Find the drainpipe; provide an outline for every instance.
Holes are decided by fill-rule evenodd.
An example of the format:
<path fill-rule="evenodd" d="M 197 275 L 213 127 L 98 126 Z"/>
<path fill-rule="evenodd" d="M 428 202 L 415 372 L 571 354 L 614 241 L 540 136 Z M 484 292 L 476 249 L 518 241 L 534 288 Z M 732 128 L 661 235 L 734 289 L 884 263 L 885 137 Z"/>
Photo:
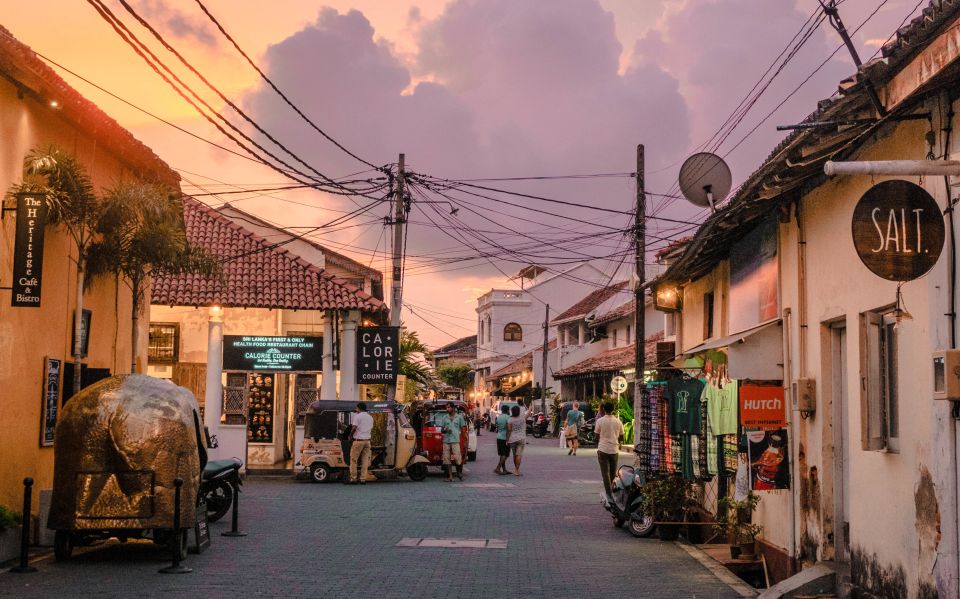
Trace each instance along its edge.
<path fill-rule="evenodd" d="M 796 517 L 797 487 L 796 482 L 798 478 L 795 473 L 797 466 L 793 446 L 797 441 L 793 424 L 792 401 L 786 410 L 787 426 L 789 438 L 788 447 L 788 458 L 790 466 L 790 503 L 789 507 L 790 539 L 789 556 L 795 559 L 797 555 L 797 526 Z M 782 313 L 783 325 L 783 345 L 785 397 L 791 397 L 792 370 L 791 341 L 790 334 L 792 323 L 792 312 L 790 308 L 784 308 Z"/>

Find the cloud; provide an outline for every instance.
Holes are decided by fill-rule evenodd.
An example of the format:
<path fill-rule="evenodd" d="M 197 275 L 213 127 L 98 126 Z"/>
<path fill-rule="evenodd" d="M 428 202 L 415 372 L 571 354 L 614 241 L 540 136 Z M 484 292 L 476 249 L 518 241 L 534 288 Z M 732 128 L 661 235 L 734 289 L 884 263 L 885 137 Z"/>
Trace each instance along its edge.
<path fill-rule="evenodd" d="M 204 47 L 218 47 L 219 39 L 209 27 L 204 16 L 190 16 L 179 10 L 168 6 L 164 0 L 140 0 L 140 12 L 145 19 L 149 20 L 158 21 L 175 36 L 182 39 L 192 39 Z"/>

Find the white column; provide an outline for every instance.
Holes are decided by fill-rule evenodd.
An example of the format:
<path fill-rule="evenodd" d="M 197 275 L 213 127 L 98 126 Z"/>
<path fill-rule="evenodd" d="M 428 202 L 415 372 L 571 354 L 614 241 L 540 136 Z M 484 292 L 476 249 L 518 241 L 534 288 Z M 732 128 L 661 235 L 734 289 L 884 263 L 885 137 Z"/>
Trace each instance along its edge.
<path fill-rule="evenodd" d="M 360 319 L 360 311 L 353 310 L 348 312 L 346 318 L 341 320 L 342 335 L 340 364 L 341 368 L 340 391 L 340 401 L 359 401 L 359 389 L 356 383 L 357 369 L 356 354 L 357 342 L 356 338 L 357 330 L 357 325 Z"/>
<path fill-rule="evenodd" d="M 586 341 L 585 336 L 586 338 L 586 328 L 584 323 L 580 322 L 578 325 L 578 345 L 583 346 Z"/>
<path fill-rule="evenodd" d="M 322 380 L 320 396 L 322 400 L 336 400 L 337 396 L 336 389 L 336 373 L 334 369 L 333 360 L 335 349 L 333 343 L 334 332 L 333 329 L 333 311 L 325 311 L 323 315 L 323 347 L 322 370 Z"/>
<path fill-rule="evenodd" d="M 223 323 L 223 309 L 217 305 L 209 308 L 208 341 L 205 396 L 204 424 L 208 429 L 210 435 L 219 435 L 219 431 L 222 414 L 222 402 L 223 392 L 222 381 Z M 218 450 L 211 450 L 214 454 Z"/>

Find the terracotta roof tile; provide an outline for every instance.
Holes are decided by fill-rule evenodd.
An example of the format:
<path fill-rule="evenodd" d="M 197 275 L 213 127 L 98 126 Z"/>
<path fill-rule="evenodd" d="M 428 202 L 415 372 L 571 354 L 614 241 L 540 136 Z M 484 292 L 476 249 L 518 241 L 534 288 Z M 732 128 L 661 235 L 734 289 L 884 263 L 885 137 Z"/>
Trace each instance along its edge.
<path fill-rule="evenodd" d="M 215 304 L 230 307 L 319 310 L 332 309 L 352 309 L 374 312 L 386 311 L 385 304 L 354 286 L 249 232 L 208 206 L 192 198 L 184 198 L 184 217 L 188 239 L 193 244 L 204 248 L 219 257 L 223 264 L 222 278 L 209 278 L 194 274 L 159 275 L 153 279 L 151 303 L 162 305 L 206 306 Z"/>
<path fill-rule="evenodd" d="M 623 347 L 607 350 L 598 355 L 553 373 L 554 379 L 571 377 L 577 375 L 614 372 L 634 366 L 635 354 L 635 344 Z M 663 339 L 663 332 L 647 337 L 645 347 L 645 361 L 649 364 L 656 363 L 656 351 L 657 343 Z"/>
<path fill-rule="evenodd" d="M 529 370 L 533 368 L 533 350 L 523 355 L 517 359 L 491 374 L 492 379 Z M 556 348 L 556 339 L 553 339 L 548 342 L 548 352 Z"/>
<path fill-rule="evenodd" d="M 624 290 L 627 285 L 627 280 L 622 282 L 595 290 L 569 308 L 551 321 L 553 323 L 561 322 L 573 318 L 586 315 L 616 294 Z"/>

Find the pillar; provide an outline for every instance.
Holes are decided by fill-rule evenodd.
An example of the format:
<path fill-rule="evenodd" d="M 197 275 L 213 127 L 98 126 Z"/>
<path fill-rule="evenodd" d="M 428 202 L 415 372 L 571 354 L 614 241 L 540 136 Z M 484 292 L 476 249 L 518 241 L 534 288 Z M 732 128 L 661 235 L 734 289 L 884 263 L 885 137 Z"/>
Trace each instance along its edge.
<path fill-rule="evenodd" d="M 222 358 L 223 348 L 223 308 L 213 305 L 209 310 L 208 333 L 208 343 L 206 373 L 204 424 L 208 429 L 210 434 L 219 436 L 223 405 L 223 389 L 222 384 L 223 362 Z M 212 450 L 215 454 L 218 450 Z"/>
<path fill-rule="evenodd" d="M 586 341 L 586 328 L 584 323 L 580 322 L 578 325 L 578 345 L 583 346 Z"/>
<path fill-rule="evenodd" d="M 335 349 L 333 343 L 334 334 L 333 327 L 333 317 L 334 315 L 332 311 L 325 311 L 323 317 L 322 380 L 320 395 L 321 400 L 337 400 L 337 395 L 336 374 L 333 363 L 333 358 Z"/>
<path fill-rule="evenodd" d="M 360 312 L 352 309 L 341 322 L 342 337 L 340 363 L 341 367 L 340 396 L 340 401 L 359 401 L 359 389 L 356 382 L 357 370 L 356 352 L 357 348 L 357 326 L 360 319 Z"/>

